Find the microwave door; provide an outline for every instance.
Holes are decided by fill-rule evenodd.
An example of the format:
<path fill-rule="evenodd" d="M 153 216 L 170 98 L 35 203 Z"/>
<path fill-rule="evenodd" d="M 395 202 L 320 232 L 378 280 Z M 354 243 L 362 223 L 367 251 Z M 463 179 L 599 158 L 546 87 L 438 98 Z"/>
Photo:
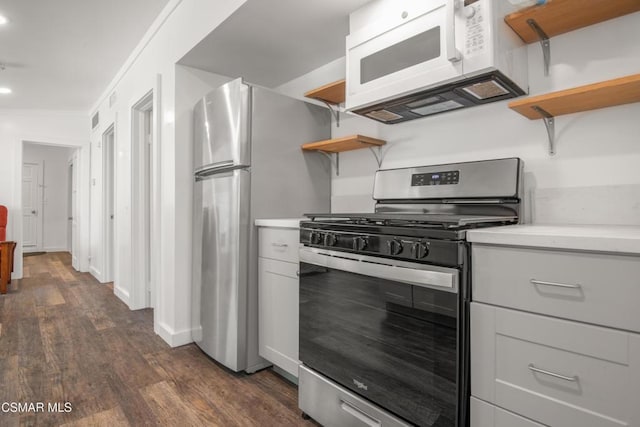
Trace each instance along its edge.
<path fill-rule="evenodd" d="M 370 26 L 348 36 L 347 41 L 348 84 L 346 106 L 349 110 L 379 102 L 423 88 L 458 79 L 462 76 L 462 63 L 459 50 L 462 40 L 456 34 L 454 2 L 449 0 L 430 3 L 432 8 L 412 19 L 386 31 L 381 27 Z"/>

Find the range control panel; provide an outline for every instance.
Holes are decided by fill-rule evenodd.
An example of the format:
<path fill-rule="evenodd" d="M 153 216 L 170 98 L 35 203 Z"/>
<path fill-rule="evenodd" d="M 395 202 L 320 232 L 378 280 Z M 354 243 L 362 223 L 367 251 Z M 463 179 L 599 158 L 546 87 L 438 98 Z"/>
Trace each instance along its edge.
<path fill-rule="evenodd" d="M 450 185 L 459 183 L 459 173 L 458 169 L 453 171 L 445 171 L 441 172 L 427 173 L 413 174 L 411 178 L 411 185 L 414 186 L 442 185 Z"/>

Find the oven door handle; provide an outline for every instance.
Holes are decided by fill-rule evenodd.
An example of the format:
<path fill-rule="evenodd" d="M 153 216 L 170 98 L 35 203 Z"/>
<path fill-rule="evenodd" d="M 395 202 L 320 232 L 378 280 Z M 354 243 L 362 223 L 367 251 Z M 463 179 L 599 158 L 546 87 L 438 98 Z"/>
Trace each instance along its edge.
<path fill-rule="evenodd" d="M 409 284 L 422 287 L 433 288 L 454 293 L 458 292 L 458 279 L 459 275 L 457 270 L 449 268 L 393 260 L 333 251 L 321 251 L 313 248 L 303 247 L 299 250 L 300 262 L 342 271 Z"/>

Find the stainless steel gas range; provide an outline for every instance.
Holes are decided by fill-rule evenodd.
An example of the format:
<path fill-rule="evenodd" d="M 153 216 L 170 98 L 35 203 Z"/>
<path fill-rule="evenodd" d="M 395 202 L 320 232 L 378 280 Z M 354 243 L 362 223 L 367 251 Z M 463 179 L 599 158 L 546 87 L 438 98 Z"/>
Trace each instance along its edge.
<path fill-rule="evenodd" d="M 373 214 L 308 214 L 311 220 L 300 223 L 300 344 L 299 405 L 303 412 L 325 426 L 468 426 L 469 374 L 469 353 L 470 249 L 465 237 L 468 229 L 517 223 L 520 217 L 522 162 L 516 158 L 377 171 L 373 195 L 377 202 Z"/>

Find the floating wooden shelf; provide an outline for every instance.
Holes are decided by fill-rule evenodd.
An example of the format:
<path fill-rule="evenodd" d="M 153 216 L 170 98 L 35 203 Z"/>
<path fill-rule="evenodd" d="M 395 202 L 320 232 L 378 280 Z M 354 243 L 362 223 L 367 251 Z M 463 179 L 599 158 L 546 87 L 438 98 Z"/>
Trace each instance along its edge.
<path fill-rule="evenodd" d="M 527 44 L 539 41 L 538 35 L 527 21 L 532 20 L 550 37 L 564 33 L 638 11 L 640 11 L 640 0 L 549 0 L 545 5 L 533 6 L 513 13 L 505 17 L 506 22 Z"/>
<path fill-rule="evenodd" d="M 315 99 L 331 104 L 337 105 L 343 103 L 345 100 L 345 93 L 346 81 L 343 79 L 306 92 L 303 96 L 310 98 Z"/>
<path fill-rule="evenodd" d="M 358 149 L 378 147 L 386 144 L 386 141 L 361 135 L 353 135 L 345 137 L 313 142 L 302 145 L 302 150 L 313 151 L 319 151 L 327 153 L 336 153 Z"/>
<path fill-rule="evenodd" d="M 510 102 L 509 107 L 531 120 L 542 119 L 547 129 L 549 140 L 549 148 L 550 154 L 555 154 L 555 122 L 554 117 L 561 115 L 597 109 L 619 105 L 640 102 L 640 74 L 632 75 L 542 95 L 531 97 Z"/>
<path fill-rule="evenodd" d="M 544 110 L 549 116 L 555 116 L 631 103 L 640 102 L 640 73 L 629 76 L 542 95 L 517 100 L 509 103 L 509 107 L 532 120 L 545 118 L 544 114 L 539 111 Z"/>

